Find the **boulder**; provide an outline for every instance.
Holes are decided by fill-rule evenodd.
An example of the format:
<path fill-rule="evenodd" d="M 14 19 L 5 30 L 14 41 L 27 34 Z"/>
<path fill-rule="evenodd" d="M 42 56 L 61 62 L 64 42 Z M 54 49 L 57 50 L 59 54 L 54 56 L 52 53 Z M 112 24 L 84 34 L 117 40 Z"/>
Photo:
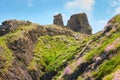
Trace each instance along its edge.
<path fill-rule="evenodd" d="M 103 34 L 109 33 L 110 31 L 116 29 L 115 31 L 117 31 L 118 28 L 119 30 L 120 20 L 119 22 L 120 16 L 120 14 L 117 15 L 110 19 L 106 25 L 105 26 L 103 32 Z"/>
<path fill-rule="evenodd" d="M 20 26 L 26 26 L 32 24 L 30 21 L 18 20 L 9 20 L 2 22 L 2 25 L 0 27 L 0 36 L 7 34 L 7 33 L 15 30 Z"/>
<path fill-rule="evenodd" d="M 58 14 L 54 16 L 54 19 L 53 24 L 61 26 L 64 26 L 62 16 L 61 14 Z"/>
<path fill-rule="evenodd" d="M 84 13 L 78 13 L 80 14 L 76 14 L 72 15 L 68 21 L 67 26 L 68 27 L 74 31 L 87 34 L 91 35 L 92 34 L 92 30 L 91 25 L 90 27 L 87 17 L 88 16 Z"/>

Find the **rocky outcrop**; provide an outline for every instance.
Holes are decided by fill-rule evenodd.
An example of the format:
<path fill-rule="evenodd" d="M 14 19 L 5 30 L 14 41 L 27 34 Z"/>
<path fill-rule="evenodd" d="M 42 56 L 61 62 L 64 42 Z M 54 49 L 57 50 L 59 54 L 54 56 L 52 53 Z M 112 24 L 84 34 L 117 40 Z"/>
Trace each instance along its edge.
<path fill-rule="evenodd" d="M 61 14 L 58 14 L 54 16 L 54 19 L 53 24 L 61 26 L 64 26 L 62 16 Z"/>
<path fill-rule="evenodd" d="M 89 23 L 83 22 L 87 19 L 84 20 L 85 14 L 83 13 L 81 18 L 80 14 L 77 14 L 71 18 L 71 22 L 76 22 L 75 26 L 76 24 L 77 26 L 79 23 L 78 30 L 75 28 L 76 31 L 81 32 L 77 33 L 71 30 L 64 27 L 60 27 L 56 25 L 46 25 L 42 26 L 37 24 L 32 24 L 26 21 L 20 21 L 12 20 L 7 22 L 3 22 L 1 27 L 0 30 L 4 29 L 9 31 L 5 33 L 6 35 L 1 36 L 0 39 L 0 80 L 112 80 L 114 72 L 118 69 L 119 71 L 120 63 L 120 31 L 120 15 L 118 15 L 111 19 L 105 27 L 105 30 L 97 33 L 91 36 L 87 35 L 86 34 L 90 34 L 91 33 L 86 31 L 91 31 L 90 26 L 88 27 L 85 26 L 85 30 L 81 25 L 85 25 Z M 85 33 L 85 34 L 81 34 L 79 33 Z M 19 26 L 23 26 L 24 27 L 19 27 Z M 120 80 L 119 77 L 118 80 Z"/>
<path fill-rule="evenodd" d="M 70 20 L 68 20 L 67 27 L 68 27 L 74 31 L 87 34 L 91 35 L 92 34 L 92 30 L 91 25 L 90 27 L 87 17 L 88 16 L 84 13 L 78 13 L 80 14 L 75 14 L 70 17 Z"/>
<path fill-rule="evenodd" d="M 116 74 L 114 72 L 115 68 L 117 71 L 116 66 L 119 66 L 120 64 L 113 64 L 118 62 L 117 61 L 120 55 L 119 56 L 120 45 L 119 44 L 120 40 L 119 36 L 120 38 L 119 30 L 120 32 L 120 15 L 118 15 L 112 18 L 112 19 L 108 21 L 107 25 L 105 27 L 104 31 L 99 32 L 95 34 L 91 37 L 90 41 L 87 41 L 87 42 L 84 47 L 79 54 L 78 58 L 75 62 L 71 63 L 65 68 L 63 72 L 64 72 L 68 71 L 65 69 L 69 66 L 70 68 L 68 72 L 69 73 L 63 73 L 59 76 L 63 76 L 63 78 L 59 78 L 59 80 L 112 80 L 116 77 L 116 79 L 120 80 L 120 78 L 119 78 L 115 76 Z M 83 66 L 83 64 L 86 65 L 88 66 Z M 78 60 L 80 64 L 79 66 L 78 62 Z M 78 66 L 76 69 L 75 67 L 78 65 Z M 86 62 L 84 62 L 81 61 L 85 61 Z M 80 60 L 83 59 L 85 60 Z M 98 43 L 97 41 L 98 39 Z M 117 46 L 118 44 L 119 46 Z M 118 73 L 117 75 L 119 75 Z"/>
<path fill-rule="evenodd" d="M 0 74 L 0 80 L 22 80 L 48 80 L 46 79 L 50 80 L 52 77 L 52 76 L 56 74 L 55 72 L 46 72 L 45 75 L 41 76 L 42 74 L 42 69 L 39 68 L 42 68 L 38 66 L 38 64 L 33 67 L 32 60 L 33 60 L 35 55 L 34 54 L 34 48 L 36 44 L 41 36 L 45 36 L 48 35 L 52 37 L 52 36 L 57 35 L 63 35 L 75 37 L 74 36 L 75 33 L 71 30 L 61 27 L 56 26 L 58 25 L 53 25 L 41 26 L 37 24 L 31 24 L 33 23 L 27 24 L 26 20 L 25 22 L 24 20 L 22 25 L 21 21 L 12 20 L 10 21 L 6 21 L 2 23 L 1 29 L 4 28 L 7 30 L 9 30 L 9 32 L 7 32 L 3 35 L 5 39 L 5 43 L 4 42 L 0 42 Z M 7 62 L 8 61 L 6 56 L 12 57 L 8 55 L 9 54 L 10 54 L 7 49 L 10 49 L 11 53 L 11 55 L 13 56 L 10 62 Z M 3 70 L 4 66 L 7 71 L 3 73 L 2 68 Z M 5 67 L 5 65 L 8 65 L 8 63 L 12 64 L 8 67 Z M 17 32 L 21 32 L 20 33 L 16 34 Z M 4 49 L 5 45 L 7 47 Z M 24 27 L 19 27 L 19 26 L 23 26 Z M 14 35 L 9 35 L 9 34 L 13 34 Z M 2 36 L 0 39 L 1 40 L 2 40 Z M 79 36 L 78 34 L 77 39 Z M 5 57 L 2 56 L 6 55 Z M 4 45 L 2 44 L 3 43 L 4 43 Z M 44 68 L 43 71 L 44 73 Z M 11 22 L 11 26 L 10 24 Z M 31 26 L 28 26 L 29 25 Z M 6 34 L 8 35 L 5 35 Z"/>
<path fill-rule="evenodd" d="M 9 20 L 2 22 L 2 25 L 0 27 L 0 36 L 4 35 L 11 31 L 13 31 L 19 27 L 20 26 L 26 26 L 32 24 L 30 21 L 18 20 Z"/>
<path fill-rule="evenodd" d="M 104 34 L 110 32 L 108 31 L 114 30 L 118 28 L 117 26 L 119 26 L 119 24 L 120 24 L 118 19 L 117 19 L 120 15 L 120 14 L 119 14 L 115 16 L 111 19 L 110 19 L 104 28 L 103 32 Z"/>
<path fill-rule="evenodd" d="M 33 80 L 31 76 L 27 70 L 27 67 L 23 65 L 22 64 L 19 60 L 15 59 L 14 58 L 12 65 L 12 67 L 11 65 L 6 73 L 2 73 L 0 76 L 0 80 L 21 80 L 21 79 L 24 80 Z M 1 78 L 2 76 L 2 79 Z"/>

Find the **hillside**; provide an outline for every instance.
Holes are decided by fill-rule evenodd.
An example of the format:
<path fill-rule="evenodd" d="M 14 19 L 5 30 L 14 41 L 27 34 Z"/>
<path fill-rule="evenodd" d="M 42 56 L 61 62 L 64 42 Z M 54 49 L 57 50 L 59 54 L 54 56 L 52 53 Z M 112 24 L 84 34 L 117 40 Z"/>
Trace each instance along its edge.
<path fill-rule="evenodd" d="M 67 27 L 61 26 L 56 24 L 50 25 L 41 25 L 33 23 L 29 21 L 12 20 L 4 21 L 1 26 L 0 29 L 0 80 L 119 80 L 120 78 L 120 46 L 120 15 L 118 15 L 114 16 L 111 20 L 109 20 L 103 31 L 101 31 L 95 34 L 91 35 L 91 29 L 89 23 L 88 25 L 88 20 L 85 24 L 86 19 L 81 20 L 81 18 L 84 18 L 85 14 L 81 16 L 77 14 L 78 17 L 73 17 L 73 19 L 70 21 L 73 26 L 72 21 L 73 20 L 74 23 L 74 19 L 78 18 L 77 24 L 76 22 L 75 22 L 78 27 L 77 28 L 77 32 Z M 60 22 L 62 19 L 60 15 Z M 88 32 L 85 31 L 90 31 L 88 35 Z M 82 26 L 87 26 L 83 29 L 84 27 Z M 58 20 L 59 22 L 59 19 L 54 19 Z"/>

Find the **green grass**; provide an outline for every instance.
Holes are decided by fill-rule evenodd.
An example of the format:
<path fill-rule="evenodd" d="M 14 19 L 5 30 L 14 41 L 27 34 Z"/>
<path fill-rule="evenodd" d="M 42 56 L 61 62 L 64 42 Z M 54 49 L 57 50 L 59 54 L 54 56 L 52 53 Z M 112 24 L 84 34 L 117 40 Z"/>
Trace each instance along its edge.
<path fill-rule="evenodd" d="M 113 18 L 115 19 L 111 22 L 116 23 L 116 22 L 120 23 L 120 15 L 117 15 Z"/>
<path fill-rule="evenodd" d="M 52 37 L 47 35 L 47 36 L 40 37 L 38 42 L 35 47 L 35 51 L 34 49 L 35 55 L 34 53 L 36 61 L 38 61 L 39 66 L 40 65 L 42 64 L 45 68 L 46 66 L 46 70 L 51 71 L 51 70 L 55 70 L 59 67 L 65 62 L 69 59 L 71 59 L 75 53 L 74 52 L 79 45 L 78 44 L 79 42 L 74 39 L 74 38 L 70 36 L 60 35 L 54 36 Z"/>
<path fill-rule="evenodd" d="M 112 30 L 110 32 L 111 35 L 109 36 L 104 36 L 101 38 L 97 40 L 94 38 L 100 37 L 98 36 L 102 35 L 102 32 L 96 34 L 88 38 L 84 39 L 84 41 L 81 40 L 81 42 L 76 40 L 71 36 L 61 35 L 50 36 L 48 35 L 39 37 L 38 41 L 35 46 L 34 49 L 34 57 L 29 66 L 28 65 L 28 70 L 35 69 L 38 67 L 39 70 L 45 69 L 44 72 L 47 71 L 59 71 L 59 70 L 61 71 L 57 73 L 61 74 L 62 73 L 62 69 L 64 69 L 60 67 L 65 63 L 71 64 L 73 62 L 69 63 L 70 61 L 68 61 L 75 57 L 75 55 L 79 55 L 77 53 L 81 51 L 85 46 L 85 45 L 88 41 L 93 40 L 90 45 L 91 45 L 90 48 L 96 44 L 100 42 L 99 46 L 98 46 L 94 48 L 90 51 L 87 52 L 83 57 L 84 60 L 89 62 L 90 61 L 91 61 L 94 56 L 98 56 L 103 53 L 104 53 L 106 47 L 112 44 L 116 39 L 120 37 L 120 33 L 114 32 L 114 34 Z M 30 25 L 28 26 L 22 26 L 17 29 L 14 31 L 9 33 L 2 37 L 0 37 L 0 54 L 0 59 L 5 59 L 4 67 L 3 71 L 7 71 L 8 69 L 8 67 L 12 66 L 12 60 L 14 57 L 14 55 L 12 51 L 8 48 L 7 44 L 14 41 L 19 39 L 20 38 L 25 38 L 25 36 L 29 36 L 28 32 L 33 29 L 36 29 L 36 27 L 32 27 L 37 25 Z M 113 78 L 112 74 L 118 69 L 120 69 L 120 51 L 118 51 L 116 56 L 100 65 L 97 71 L 93 71 L 91 75 L 95 76 L 95 78 L 96 80 L 105 76 L 107 77 L 103 78 L 109 80 Z M 115 21 L 120 22 L 120 16 L 116 16 Z M 119 44 L 115 45 L 116 48 L 116 50 L 120 48 Z M 61 30 L 63 29 L 61 28 L 60 28 Z M 81 78 L 78 79 L 81 80 Z M 3 53 L 2 51 L 3 48 Z M 1 72 L 1 68 L 0 70 Z M 59 30 L 59 27 L 58 28 Z M 26 34 L 28 35 L 25 35 Z"/>
<path fill-rule="evenodd" d="M 5 67 L 1 70 L 6 72 L 8 69 L 9 66 L 10 68 L 13 57 L 13 54 L 11 50 L 10 50 L 6 44 L 7 43 L 6 38 L 7 37 L 0 37 L 0 51 L 1 49 L 0 54 L 0 59 L 6 60 L 5 61 L 2 65 Z"/>
<path fill-rule="evenodd" d="M 105 76 L 106 75 L 110 74 L 119 64 L 120 66 L 120 50 L 117 55 L 110 60 L 107 61 L 100 65 L 99 69 L 95 72 L 94 71 L 93 76 L 95 76 L 96 80 L 100 78 Z"/>
<path fill-rule="evenodd" d="M 120 70 L 120 66 L 119 64 L 116 68 L 112 69 L 112 72 L 111 73 L 106 75 L 103 79 L 104 80 L 112 80 L 114 76 L 112 75 L 115 74 L 116 71 L 119 70 Z"/>
<path fill-rule="evenodd" d="M 0 59 L 6 60 L 5 61 L 5 62 L 1 64 L 5 66 L 3 67 L 5 68 L 1 69 L 0 68 L 0 72 L 2 70 L 2 73 L 3 71 L 6 72 L 10 66 L 12 66 L 12 61 L 14 57 L 15 59 L 15 57 L 11 49 L 9 49 L 8 44 L 14 41 L 19 39 L 20 38 L 24 38 L 23 31 L 25 31 L 29 29 L 29 31 L 32 26 L 30 27 L 26 26 L 22 26 L 20 27 L 14 31 L 10 32 L 9 33 L 5 35 L 0 37 Z"/>
<path fill-rule="evenodd" d="M 103 53 L 106 47 L 111 44 L 118 38 L 120 37 L 120 33 L 116 33 L 112 35 L 108 38 L 106 37 L 104 37 L 103 43 L 99 46 L 89 52 L 84 56 L 83 55 L 84 60 L 88 61 L 93 60 L 91 59 L 95 56 L 98 56 Z"/>

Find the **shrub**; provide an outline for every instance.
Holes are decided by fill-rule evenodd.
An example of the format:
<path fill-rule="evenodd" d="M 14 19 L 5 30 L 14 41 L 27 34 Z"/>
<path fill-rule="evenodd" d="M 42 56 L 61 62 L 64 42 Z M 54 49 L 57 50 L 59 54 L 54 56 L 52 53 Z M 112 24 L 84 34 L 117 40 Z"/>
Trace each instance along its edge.
<path fill-rule="evenodd" d="M 81 59 L 80 57 L 77 61 L 77 65 L 81 64 L 83 61 L 82 57 Z"/>
<path fill-rule="evenodd" d="M 115 46 L 114 45 L 110 45 L 105 48 L 105 52 L 108 52 L 106 53 L 110 52 L 110 51 L 115 49 Z"/>
<path fill-rule="evenodd" d="M 71 73 L 71 69 L 70 66 L 67 66 L 65 69 L 64 74 L 70 74 Z"/>
<path fill-rule="evenodd" d="M 111 80 L 120 80 L 120 70 L 116 71 L 117 72 L 113 75 L 113 79 Z"/>

